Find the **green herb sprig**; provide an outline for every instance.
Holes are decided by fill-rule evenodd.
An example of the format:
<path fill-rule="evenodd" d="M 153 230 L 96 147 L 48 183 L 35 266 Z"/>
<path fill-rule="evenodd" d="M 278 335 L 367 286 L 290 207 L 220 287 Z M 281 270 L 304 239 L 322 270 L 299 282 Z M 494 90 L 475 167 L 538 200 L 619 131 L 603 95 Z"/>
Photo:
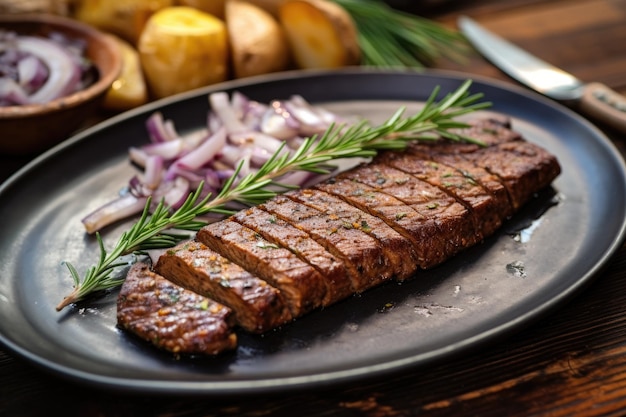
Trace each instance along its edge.
<path fill-rule="evenodd" d="M 333 0 L 342 7 L 352 16 L 356 26 L 364 65 L 383 67 L 410 67 L 421 68 L 431 66 L 440 58 L 447 58 L 458 61 L 465 57 L 471 49 L 463 35 L 429 19 L 395 9 L 380 0 Z"/>
<path fill-rule="evenodd" d="M 287 189 L 291 188 L 280 183 L 280 178 L 293 171 L 306 171 L 323 174 L 329 173 L 328 163 L 337 159 L 374 156 L 379 150 L 403 150 L 408 142 L 418 140 L 436 140 L 441 137 L 457 141 L 477 142 L 471 138 L 462 136 L 452 130 L 468 126 L 456 120 L 456 117 L 489 107 L 489 103 L 479 102 L 483 94 L 471 95 L 468 91 L 472 81 L 467 80 L 455 91 L 447 95 L 439 102 L 435 101 L 441 88 L 436 87 L 419 113 L 404 118 L 405 109 L 401 108 L 382 124 L 372 127 L 365 121 L 348 126 L 343 125 L 331 126 L 324 134 L 307 138 L 297 150 L 290 154 L 279 150 L 259 169 L 236 182 L 241 165 L 212 200 L 210 195 L 200 199 L 202 186 L 190 195 L 182 207 L 172 213 L 161 202 L 150 215 L 151 201 L 147 202 L 140 219 L 127 231 L 123 233 L 112 250 L 107 253 L 99 233 L 96 235 L 100 249 L 100 257 L 96 265 L 89 268 L 81 282 L 79 273 L 72 264 L 66 263 L 74 282 L 74 290 L 56 306 L 58 311 L 97 292 L 111 289 L 120 285 L 125 278 L 115 276 L 114 269 L 128 264 L 120 261 L 121 256 L 150 249 L 172 247 L 183 238 L 179 235 L 169 232 L 174 229 L 196 231 L 206 224 L 198 218 L 211 212 L 225 214 L 231 212 L 225 207 L 230 201 L 251 205 L 259 204 L 280 193 L 276 189 Z"/>

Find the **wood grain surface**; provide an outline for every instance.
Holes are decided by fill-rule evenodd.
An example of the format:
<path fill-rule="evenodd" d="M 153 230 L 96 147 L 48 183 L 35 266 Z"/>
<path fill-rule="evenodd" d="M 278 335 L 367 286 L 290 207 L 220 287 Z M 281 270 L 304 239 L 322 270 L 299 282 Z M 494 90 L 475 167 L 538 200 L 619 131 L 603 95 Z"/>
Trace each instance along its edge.
<path fill-rule="evenodd" d="M 626 248 L 622 247 L 604 271 L 578 296 L 532 325 L 480 349 L 427 368 L 411 369 L 382 378 L 322 390 L 216 400 L 197 397 L 164 397 L 154 398 L 93 389 L 63 380 L 5 351 L 0 349 L 0 415 L 5 416 L 225 416 L 365 416 L 369 417 L 396 416 L 620 416 L 626 414 Z M 424 14 L 454 28 L 458 15 L 468 15 L 539 56 L 587 81 L 600 81 L 626 94 L 626 0 L 458 0 L 428 9 Z M 440 62 L 437 67 L 513 81 L 475 54 L 466 63 Z M 602 125 L 598 125 L 626 156 L 625 138 Z M 2 168 L 5 176 L 26 161 L 13 161 Z M 419 14 L 419 2 L 406 6 Z"/>

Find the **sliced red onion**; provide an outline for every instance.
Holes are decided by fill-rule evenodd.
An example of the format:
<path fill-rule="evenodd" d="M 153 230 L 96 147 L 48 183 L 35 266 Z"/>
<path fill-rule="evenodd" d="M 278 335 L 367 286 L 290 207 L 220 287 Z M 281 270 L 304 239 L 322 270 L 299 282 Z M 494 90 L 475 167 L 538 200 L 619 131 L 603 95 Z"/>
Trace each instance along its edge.
<path fill-rule="evenodd" d="M 229 138 L 231 142 L 237 145 L 245 145 L 247 144 L 256 146 L 267 150 L 274 153 L 280 149 L 284 145 L 282 140 L 279 140 L 274 137 L 261 132 L 253 131 L 245 131 L 247 132 L 233 133 L 229 134 L 228 138 Z"/>
<path fill-rule="evenodd" d="M 287 140 L 297 135 L 300 128 L 300 123 L 291 116 L 291 115 L 281 103 L 280 101 L 275 100 L 269 108 L 265 111 L 261 117 L 261 122 L 259 127 L 262 132 L 281 140 Z"/>
<path fill-rule="evenodd" d="M 137 197 L 128 193 L 102 206 L 81 220 L 87 232 L 91 234 L 115 222 L 142 212 L 145 206 L 147 199 L 146 197 Z"/>
<path fill-rule="evenodd" d="M 192 151 L 181 157 L 173 165 L 181 165 L 191 169 L 197 169 L 205 165 L 212 160 L 225 145 L 226 143 L 226 131 L 223 127 L 214 133 L 197 147 Z"/>
<path fill-rule="evenodd" d="M 152 114 L 146 121 L 146 127 L 151 141 L 155 143 L 160 143 L 174 140 L 180 138 L 171 120 L 166 121 L 163 117 L 162 113 L 157 111 Z"/>
<path fill-rule="evenodd" d="M 146 161 L 144 179 L 143 184 L 150 189 L 156 189 L 162 180 L 164 167 L 164 162 L 163 158 L 157 155 L 150 155 Z"/>
<path fill-rule="evenodd" d="M 239 167 L 238 178 L 234 180 L 234 184 L 247 175 L 254 172 L 271 158 L 280 148 L 282 152 L 292 152 L 300 146 L 305 139 L 300 135 L 302 122 L 293 115 L 297 113 L 306 123 L 305 130 L 325 130 L 336 117 L 311 105 L 303 99 L 295 96 L 286 101 L 275 100 L 269 105 L 256 102 L 239 92 L 234 92 L 230 100 L 227 93 L 213 93 L 209 97 L 212 108 L 207 114 L 206 128 L 181 135 L 177 132 L 172 121 L 163 119 L 162 114 L 156 112 L 145 122 L 151 142 L 139 147 L 129 147 L 129 157 L 135 164 L 144 169 L 143 179 L 136 175 L 129 182 L 129 189 L 136 199 L 144 199 L 151 195 L 154 206 L 163 200 L 167 206 L 176 209 L 185 201 L 191 191 L 204 184 L 201 194 L 206 197 L 209 193 L 216 195 Z M 308 172 L 293 172 L 280 179 L 279 183 L 285 186 L 303 186 L 319 176 Z M 230 202 L 227 208 L 234 209 L 243 208 L 242 203 Z M 216 220 L 216 216 L 207 216 L 208 221 Z M 275 186 L 276 191 L 285 190 L 280 186 Z"/>
<path fill-rule="evenodd" d="M 216 155 L 217 160 L 222 163 L 226 164 L 229 168 L 235 168 L 240 160 L 242 152 L 242 146 L 237 146 L 230 144 L 226 144 L 220 151 L 218 155 Z"/>
<path fill-rule="evenodd" d="M 209 95 L 209 101 L 212 108 L 223 124 L 226 130 L 227 134 L 243 133 L 249 130 L 240 120 L 235 110 L 230 103 L 228 94 L 225 92 L 217 92 Z"/>
<path fill-rule="evenodd" d="M 185 148 L 183 138 L 178 139 L 157 143 L 152 143 L 147 145 L 143 147 L 144 152 L 148 155 L 156 155 L 160 156 L 166 160 L 174 160 L 180 156 Z"/>
<path fill-rule="evenodd" d="M 49 76 L 45 83 L 35 92 L 29 96 L 29 103 L 45 103 L 75 92 L 80 82 L 81 76 L 81 70 L 76 64 L 71 54 L 61 46 L 54 42 L 43 38 L 28 36 L 18 36 L 16 43 L 18 49 L 29 54 L 39 57 L 49 70 Z"/>
<path fill-rule="evenodd" d="M 146 162 L 149 157 L 148 153 L 143 148 L 135 147 L 130 147 L 128 152 L 130 161 L 142 168 L 145 168 Z"/>
<path fill-rule="evenodd" d="M 21 105 L 28 104 L 29 98 L 25 91 L 11 78 L 0 78 L 0 105 L 6 106 Z"/>
<path fill-rule="evenodd" d="M 157 189 L 153 194 L 153 201 L 156 203 L 163 201 L 166 206 L 174 209 L 178 209 L 185 202 L 191 191 L 190 185 L 188 180 L 182 177 L 177 177 L 175 180 L 161 183 L 162 186 Z"/>
<path fill-rule="evenodd" d="M 300 127 L 299 134 L 305 136 L 311 136 L 315 134 L 320 134 L 327 130 L 332 123 L 340 122 L 337 116 L 327 111 L 320 107 L 313 106 L 300 95 L 293 95 L 290 99 L 284 102 L 284 106 L 289 113 L 300 123 Z"/>
<path fill-rule="evenodd" d="M 29 94 L 40 88 L 45 82 L 49 75 L 49 71 L 45 65 L 36 57 L 32 55 L 29 55 L 22 59 L 17 64 L 17 69 L 19 82 L 22 87 Z"/>

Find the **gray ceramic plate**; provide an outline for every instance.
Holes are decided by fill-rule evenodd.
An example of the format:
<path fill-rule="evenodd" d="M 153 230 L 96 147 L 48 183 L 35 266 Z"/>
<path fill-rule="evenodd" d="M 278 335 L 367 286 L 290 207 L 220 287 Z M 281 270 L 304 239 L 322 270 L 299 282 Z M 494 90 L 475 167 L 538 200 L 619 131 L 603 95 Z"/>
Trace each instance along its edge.
<path fill-rule="evenodd" d="M 564 173 L 510 222 L 499 234 L 431 271 L 421 273 L 411 282 L 383 286 L 308 316 L 263 336 L 241 335 L 238 351 L 215 358 L 171 358 L 115 328 L 115 293 L 57 314 L 54 306 L 71 290 L 72 282 L 62 261 L 71 261 L 81 272 L 96 261 L 98 254 L 96 240 L 84 234 L 79 218 L 114 195 L 135 171 L 127 160 L 127 146 L 147 142 L 144 122 L 153 111 L 160 110 L 183 132 L 203 126 L 208 109 L 207 94 L 215 90 L 239 90 L 257 100 L 267 101 L 297 93 L 332 110 L 381 120 L 403 104 L 412 109 L 438 85 L 446 92 L 456 89 L 465 78 L 463 74 L 432 72 L 417 73 L 350 70 L 336 72 L 294 72 L 228 83 L 157 102 L 116 117 L 76 136 L 42 156 L 4 183 L 0 190 L 0 318 L 0 340 L 8 349 L 44 368 L 68 378 L 103 387 L 146 392 L 193 393 L 225 395 L 317 387 L 434 363 L 519 329 L 573 295 L 602 268 L 621 243 L 625 231 L 626 177 L 623 162 L 609 141 L 591 125 L 567 109 L 521 89 L 477 78 L 471 89 L 494 103 L 493 111 L 511 115 L 515 129 L 559 156 Z M 105 245 L 110 248 L 128 222 L 105 230 Z"/>

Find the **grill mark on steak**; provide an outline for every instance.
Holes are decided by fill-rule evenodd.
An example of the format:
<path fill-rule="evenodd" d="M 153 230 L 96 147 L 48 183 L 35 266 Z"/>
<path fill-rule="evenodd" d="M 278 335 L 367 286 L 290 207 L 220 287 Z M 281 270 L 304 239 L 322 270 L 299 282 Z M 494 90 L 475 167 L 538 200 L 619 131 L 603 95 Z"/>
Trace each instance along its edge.
<path fill-rule="evenodd" d="M 497 144 L 465 155 L 464 157 L 493 174 L 499 177 L 509 193 L 514 210 L 518 209 L 529 200 L 534 193 L 550 184 L 560 173 L 560 166 L 556 158 L 541 147 L 526 141 L 514 141 Z"/>
<path fill-rule="evenodd" d="M 175 283 L 183 287 L 224 304 L 233 310 L 237 324 L 246 330 L 253 333 L 261 333 L 284 324 L 292 319 L 291 314 L 278 290 L 259 278 L 215 252 L 199 242 L 193 241 L 184 241 L 160 256 L 154 268 L 156 272 Z"/>
<path fill-rule="evenodd" d="M 373 237 L 380 243 L 386 257 L 389 261 L 395 279 L 402 280 L 406 279 L 414 274 L 417 268 L 416 254 L 410 241 L 388 225 L 381 219 L 330 194 L 318 189 L 311 188 L 306 190 L 295 191 L 285 194 L 290 198 L 323 212 L 331 216 L 335 216 L 353 227 L 362 231 Z"/>
<path fill-rule="evenodd" d="M 359 293 L 391 279 L 392 275 L 387 261 L 378 241 L 365 233 L 348 225 L 336 216 L 331 216 L 315 209 L 294 201 L 284 195 L 280 195 L 259 206 L 260 208 L 273 214 L 307 233 L 315 240 L 344 263 L 350 275 L 353 293 Z"/>
<path fill-rule="evenodd" d="M 375 160 L 401 170 L 440 189 L 456 199 L 468 209 L 474 226 L 474 234 L 476 238 L 476 243 L 481 241 L 487 236 L 491 235 L 501 226 L 503 218 L 498 209 L 497 203 L 493 198 L 490 193 L 473 179 L 466 176 L 455 168 L 429 160 L 425 160 L 410 154 L 393 152 L 386 152 L 380 154 Z"/>
<path fill-rule="evenodd" d="M 413 246 L 417 265 L 422 268 L 431 267 L 437 260 L 445 258 L 447 254 L 444 254 L 441 241 L 440 228 L 435 219 L 426 217 L 404 202 L 392 196 L 367 185 L 350 179 L 334 179 L 315 185 L 314 188 L 328 192 L 383 220 L 391 227 L 410 241 Z"/>
<path fill-rule="evenodd" d="M 491 173 L 485 169 L 476 165 L 470 160 L 459 154 L 440 154 L 433 152 L 429 152 L 429 148 L 416 144 L 411 144 L 406 149 L 407 153 L 432 162 L 455 169 L 463 176 L 474 181 L 481 186 L 490 194 L 494 201 L 496 213 L 499 213 L 502 219 L 508 218 L 513 212 L 513 204 L 506 188 L 499 177 Z"/>
<path fill-rule="evenodd" d="M 283 220 L 275 215 L 262 210 L 257 206 L 235 213 L 232 219 L 260 234 L 265 239 L 272 243 L 277 244 L 289 249 L 301 259 L 318 270 L 326 286 L 325 296 L 323 300 L 323 307 L 332 304 L 353 294 L 350 280 L 346 266 L 331 253 L 313 239 L 306 233 Z"/>
<path fill-rule="evenodd" d="M 151 271 L 149 265 L 139 261 L 131 267 L 121 288 L 117 300 L 117 322 L 119 326 L 160 348 L 178 354 L 200 354 L 213 355 L 236 348 L 237 338 L 232 329 L 234 322 L 232 312 L 228 307 L 179 286 Z"/>
<path fill-rule="evenodd" d="M 430 250 L 424 260 L 423 268 L 429 268 L 442 262 L 463 249 L 477 242 L 473 223 L 467 209 L 453 198 L 437 187 L 420 180 L 409 174 L 384 164 L 372 162 L 337 175 L 338 180 L 345 179 L 357 182 L 389 195 L 405 203 L 428 220 L 426 228 L 420 230 L 421 226 L 411 230 L 416 239 L 433 238 L 417 245 L 420 250 Z"/>
<path fill-rule="evenodd" d="M 298 317 L 322 305 L 326 292 L 326 286 L 323 279 L 317 270 L 307 263 L 303 261 L 288 249 L 268 241 L 254 231 L 229 218 L 225 220 L 207 225 L 197 232 L 197 239 L 204 244 L 267 282 L 281 291 L 289 307 L 293 317 Z"/>

